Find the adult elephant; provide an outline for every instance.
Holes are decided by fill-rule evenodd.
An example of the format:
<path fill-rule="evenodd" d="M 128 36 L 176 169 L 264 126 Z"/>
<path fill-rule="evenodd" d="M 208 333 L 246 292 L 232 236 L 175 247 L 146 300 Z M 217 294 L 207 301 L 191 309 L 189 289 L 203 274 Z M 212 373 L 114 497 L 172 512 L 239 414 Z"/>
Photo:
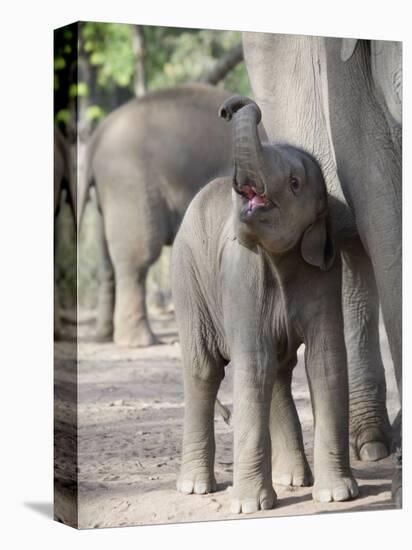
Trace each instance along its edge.
<path fill-rule="evenodd" d="M 400 139 L 401 117 L 401 46 L 397 42 L 365 41 L 245 32 L 243 39 L 245 60 L 255 97 L 262 109 L 265 128 L 271 140 L 284 141 L 303 148 L 313 155 L 321 165 L 330 195 L 334 198 L 331 205 L 332 223 L 346 228 L 348 238 L 342 254 L 344 267 L 343 290 L 343 308 L 349 367 L 351 428 L 351 447 L 361 460 L 377 460 L 388 455 L 390 444 L 390 429 L 386 409 L 386 389 L 383 364 L 380 352 L 378 327 L 380 299 L 398 386 L 401 391 L 401 147 Z"/>
<path fill-rule="evenodd" d="M 171 89 L 150 93 L 142 98 L 132 100 L 111 113 L 97 129 L 91 140 L 87 157 L 87 173 L 80 200 L 80 219 L 83 212 L 89 185 L 94 182 L 98 205 L 103 217 L 102 261 L 97 316 L 97 339 L 102 340 L 113 339 L 119 345 L 134 347 L 154 345 L 157 340 L 149 325 L 145 297 L 145 283 L 148 270 L 159 256 L 163 245 L 170 245 L 173 241 L 188 204 L 200 188 L 215 177 L 228 174 L 231 168 L 232 144 L 230 129 L 217 115 L 219 107 L 230 94 L 221 89 L 206 84 L 190 84 Z"/>

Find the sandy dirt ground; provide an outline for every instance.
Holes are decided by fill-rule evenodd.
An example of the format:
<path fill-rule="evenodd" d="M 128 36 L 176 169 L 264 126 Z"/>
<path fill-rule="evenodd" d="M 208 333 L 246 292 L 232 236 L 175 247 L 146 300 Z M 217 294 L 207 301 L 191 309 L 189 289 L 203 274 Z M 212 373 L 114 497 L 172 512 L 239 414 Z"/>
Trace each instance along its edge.
<path fill-rule="evenodd" d="M 87 528 L 229 519 L 242 517 L 230 514 L 229 504 L 233 470 L 232 453 L 233 427 L 226 425 L 217 412 L 215 420 L 216 440 L 216 475 L 219 491 L 208 495 L 181 495 L 174 489 L 179 468 L 183 413 L 183 394 L 180 353 L 175 323 L 172 314 L 152 315 L 152 326 L 165 344 L 146 349 L 122 349 L 112 344 L 98 344 L 88 341 L 93 332 L 93 323 L 86 313 L 79 319 L 81 340 L 78 345 L 78 431 L 79 527 Z M 360 487 L 360 497 L 354 501 L 323 504 L 313 502 L 310 488 L 290 488 L 275 486 L 279 501 L 275 509 L 252 514 L 246 517 L 265 517 L 351 511 L 392 509 L 390 487 L 394 464 L 394 460 L 390 457 L 377 463 L 363 463 L 352 459 L 352 467 Z M 312 416 L 302 357 L 304 352 L 301 348 L 298 364 L 294 372 L 293 391 L 302 425 L 306 451 L 312 466 L 313 435 Z M 67 342 L 56 343 L 56 383 L 60 390 L 56 391 L 56 416 L 62 415 L 64 382 L 73 376 L 73 363 L 68 361 L 72 348 Z M 386 339 L 382 335 L 382 347 L 388 383 L 388 407 L 391 421 L 397 413 L 398 401 Z M 232 373 L 229 366 L 219 394 L 221 401 L 232 408 Z"/>

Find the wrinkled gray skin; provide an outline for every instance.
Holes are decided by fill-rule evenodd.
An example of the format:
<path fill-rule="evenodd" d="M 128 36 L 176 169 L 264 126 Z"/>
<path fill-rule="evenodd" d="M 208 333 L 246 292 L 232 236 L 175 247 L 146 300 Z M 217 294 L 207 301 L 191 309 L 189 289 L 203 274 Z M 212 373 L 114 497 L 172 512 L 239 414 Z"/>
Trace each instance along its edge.
<path fill-rule="evenodd" d="M 234 479 L 231 508 L 234 513 L 248 513 L 273 507 L 277 498 L 271 482 L 289 485 L 310 485 L 313 477 L 304 452 L 301 429 L 291 392 L 292 370 L 297 361 L 296 351 L 302 342 L 306 344 L 305 361 L 315 418 L 314 479 L 313 498 L 319 501 L 338 501 L 356 497 L 358 489 L 349 467 L 348 386 L 341 300 L 341 260 L 336 256 L 328 222 L 326 188 L 319 166 L 308 154 L 287 145 L 260 144 L 255 127 L 260 118 L 256 104 L 234 98 L 222 107 L 222 116 L 233 119 L 235 151 L 235 176 L 214 180 L 198 194 L 189 206 L 174 244 L 172 258 L 172 286 L 183 358 L 185 401 L 185 414 L 182 465 L 176 488 L 183 493 L 207 493 L 217 489 L 214 474 L 214 405 L 225 366 L 230 362 L 234 371 Z"/>
<path fill-rule="evenodd" d="M 400 136 L 401 112 L 401 43 L 376 41 L 370 42 L 300 36 L 257 33 L 244 33 L 243 40 L 245 59 L 254 94 L 262 109 L 266 130 L 270 139 L 284 141 L 303 148 L 315 156 L 324 174 L 328 191 L 340 207 L 331 209 L 331 224 L 346 228 L 347 235 L 360 235 L 346 240 L 342 247 L 343 273 L 343 308 L 350 383 L 350 431 L 352 449 L 361 460 L 375 460 L 388 456 L 391 434 L 386 408 L 386 390 L 384 372 L 380 351 L 378 327 L 380 299 L 399 389 L 401 382 L 401 161 Z"/>
<path fill-rule="evenodd" d="M 157 343 L 148 322 L 145 297 L 145 283 L 148 270 L 159 256 L 163 245 L 172 243 L 189 202 L 200 188 L 214 177 L 227 174 L 230 170 L 231 146 L 230 128 L 217 117 L 218 108 L 229 94 L 223 90 L 207 85 L 193 84 L 149 94 L 142 98 L 132 100 L 112 113 L 99 127 L 93 136 L 89 150 L 87 183 L 83 188 L 81 212 L 83 210 L 89 183 L 94 181 L 99 207 L 103 216 L 104 234 L 102 241 L 103 257 L 99 295 L 97 333 L 100 340 L 113 339 L 119 346 L 147 346 Z"/>
<path fill-rule="evenodd" d="M 74 227 L 76 226 L 76 195 L 75 180 L 71 175 L 70 153 L 68 144 L 59 129 L 55 126 L 54 131 L 54 218 L 55 222 L 59 213 L 61 204 L 63 191 L 66 191 L 66 201 L 68 202 L 73 217 Z M 54 335 L 56 339 L 60 338 L 61 334 L 58 291 L 55 284 L 54 291 Z M 56 228 L 55 235 L 54 248 L 56 245 Z"/>

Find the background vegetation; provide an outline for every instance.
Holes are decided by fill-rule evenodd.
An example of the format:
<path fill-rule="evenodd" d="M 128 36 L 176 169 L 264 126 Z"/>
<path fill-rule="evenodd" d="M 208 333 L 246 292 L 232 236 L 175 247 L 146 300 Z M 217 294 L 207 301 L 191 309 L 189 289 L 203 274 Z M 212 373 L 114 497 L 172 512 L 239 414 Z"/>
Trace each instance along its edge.
<path fill-rule="evenodd" d="M 207 81 L 217 65 L 241 43 L 240 32 L 175 28 L 106 23 L 87 22 L 59 29 L 55 33 L 54 83 L 55 121 L 71 143 L 76 141 L 76 131 L 79 135 L 77 156 L 80 160 L 79 169 L 82 169 L 82 152 L 95 126 L 110 112 L 129 99 L 157 89 L 170 87 L 190 81 Z M 100 221 L 92 200 L 87 209 L 80 238 L 78 302 L 84 307 L 93 308 L 96 303 L 98 283 L 98 253 L 95 236 Z M 62 306 L 68 308 L 74 306 L 76 293 L 73 252 L 74 230 L 67 206 L 63 206 L 56 225 L 57 237 L 57 280 L 60 291 Z M 167 305 L 169 297 L 168 270 L 168 253 L 167 249 L 149 276 L 148 287 L 149 301 L 160 306 Z M 216 84 L 233 92 L 247 95 L 251 94 L 244 62 L 239 62 Z"/>

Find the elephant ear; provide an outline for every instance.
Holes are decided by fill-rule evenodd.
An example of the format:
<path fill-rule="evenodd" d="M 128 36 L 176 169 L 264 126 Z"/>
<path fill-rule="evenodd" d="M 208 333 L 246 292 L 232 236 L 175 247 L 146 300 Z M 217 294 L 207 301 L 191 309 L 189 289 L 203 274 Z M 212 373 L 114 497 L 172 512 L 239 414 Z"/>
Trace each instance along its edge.
<path fill-rule="evenodd" d="M 358 39 L 354 39 L 344 38 L 342 39 L 341 54 L 341 60 L 344 62 L 348 61 L 352 56 L 356 48 L 358 41 Z"/>
<path fill-rule="evenodd" d="M 319 268 L 323 271 L 327 271 L 332 267 L 335 257 L 335 249 L 331 234 L 329 221 L 326 216 L 320 216 L 317 220 L 306 229 L 301 242 L 301 251 L 303 259 L 309 264 Z"/>

